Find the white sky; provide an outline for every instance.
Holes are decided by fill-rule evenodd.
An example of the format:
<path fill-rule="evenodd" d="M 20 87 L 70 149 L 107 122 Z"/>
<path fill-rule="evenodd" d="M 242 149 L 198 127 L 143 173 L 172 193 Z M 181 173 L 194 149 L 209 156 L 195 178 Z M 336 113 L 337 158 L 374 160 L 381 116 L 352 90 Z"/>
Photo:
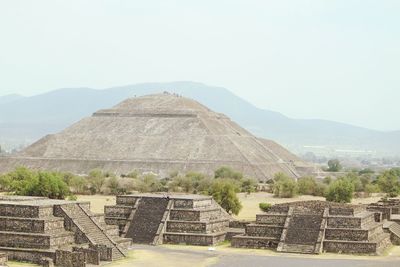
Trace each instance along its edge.
<path fill-rule="evenodd" d="M 334 120 L 381 130 L 400 130 L 400 0 L 273 0 L 244 0 L 240 1 L 230 0 L 146 0 L 142 1 L 128 0 L 74 0 L 38 0 L 32 1 L 0 0 L 0 95 L 15 93 L 31 95 L 63 87 L 86 87 L 100 88 L 144 82 L 161 82 L 183 80 L 191 80 L 224 87 L 260 107 L 277 111 L 294 118 L 317 118 Z"/>

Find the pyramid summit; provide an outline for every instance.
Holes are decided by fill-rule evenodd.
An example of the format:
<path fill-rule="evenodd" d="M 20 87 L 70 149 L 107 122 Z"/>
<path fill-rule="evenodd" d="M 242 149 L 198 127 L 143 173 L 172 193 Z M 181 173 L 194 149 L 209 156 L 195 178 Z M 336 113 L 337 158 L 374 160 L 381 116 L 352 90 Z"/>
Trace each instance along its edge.
<path fill-rule="evenodd" d="M 271 179 L 275 173 L 282 172 L 294 177 L 313 170 L 312 166 L 304 162 L 273 141 L 257 138 L 222 114 L 216 113 L 194 100 L 165 92 L 159 94 L 130 98 L 109 109 L 100 110 L 56 134 L 46 136 L 17 154 L 0 159 L 0 172 L 8 171 L 19 165 L 35 168 L 86 173 L 97 168 L 123 175 L 134 170 L 141 172 L 154 172 L 165 178 L 172 171 L 186 172 L 195 171 L 211 174 L 216 169 L 222 166 L 229 166 L 259 180 Z"/>

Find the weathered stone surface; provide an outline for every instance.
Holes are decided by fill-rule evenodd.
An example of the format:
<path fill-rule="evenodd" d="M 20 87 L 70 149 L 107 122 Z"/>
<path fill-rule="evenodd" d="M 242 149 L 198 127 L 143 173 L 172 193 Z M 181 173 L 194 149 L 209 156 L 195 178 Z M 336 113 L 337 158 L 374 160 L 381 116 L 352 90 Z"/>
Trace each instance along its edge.
<path fill-rule="evenodd" d="M 247 224 L 245 234 L 232 237 L 232 246 L 236 247 L 259 248 L 277 247 L 278 251 L 302 253 L 321 253 L 322 251 L 346 253 L 379 254 L 390 244 L 390 235 L 383 232 L 383 223 L 377 223 L 375 218 L 376 212 L 369 212 L 361 206 L 356 206 L 318 201 L 303 201 L 290 203 L 274 205 L 269 212 L 258 215 L 256 224 Z M 392 236 L 392 241 L 397 239 Z"/>
<path fill-rule="evenodd" d="M 105 211 L 105 221 L 109 224 L 120 226 L 122 236 L 132 237 L 134 243 L 142 243 L 159 244 L 164 242 L 169 243 L 182 243 L 196 245 L 212 245 L 224 239 L 229 225 L 230 216 L 209 196 L 174 194 L 138 194 L 134 195 L 117 196 L 117 205 L 113 207 L 106 206 Z M 127 213 L 128 209 L 132 212 L 128 215 Z"/>
<path fill-rule="evenodd" d="M 93 116 L 86 118 L 57 134 L 46 136 L 19 153 L 11 156 L 0 158 L 0 172 L 8 171 L 19 165 L 36 168 L 68 171 L 78 173 L 87 173 L 91 170 L 97 168 L 119 174 L 125 174 L 135 170 L 142 172 L 154 172 L 165 178 L 171 171 L 178 171 L 182 172 L 195 171 L 212 174 L 214 170 L 222 166 L 229 166 L 242 172 L 246 175 L 261 180 L 272 178 L 275 173 L 282 172 L 294 177 L 314 171 L 314 167 L 310 164 L 304 162 L 274 142 L 257 138 L 222 114 L 214 113 L 206 107 L 193 100 L 166 94 L 160 94 L 128 99 L 110 109 L 97 111 Z"/>
<path fill-rule="evenodd" d="M 86 263 L 97 264 L 102 260 L 110 260 L 118 258 L 118 254 L 123 258 L 122 252 L 119 254 L 119 245 L 125 249 L 130 245 L 131 240 L 119 238 L 118 227 L 107 226 L 102 215 L 90 213 L 90 202 L 75 202 L 60 200 L 51 200 L 43 198 L 34 198 L 13 196 L 9 198 L 1 196 L 0 203 L 0 252 L 6 252 L 10 259 L 33 262 L 45 266 L 52 266 L 53 262 L 59 266 L 85 266 Z"/>

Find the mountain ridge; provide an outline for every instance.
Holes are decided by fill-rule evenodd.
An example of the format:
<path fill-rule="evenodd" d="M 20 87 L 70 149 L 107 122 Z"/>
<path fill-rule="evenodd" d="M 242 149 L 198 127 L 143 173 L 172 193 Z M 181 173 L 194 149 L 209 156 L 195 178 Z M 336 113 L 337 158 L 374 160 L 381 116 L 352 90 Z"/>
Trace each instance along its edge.
<path fill-rule="evenodd" d="M 23 140 L 31 142 L 48 133 L 55 133 L 83 117 L 91 115 L 96 110 L 112 106 L 125 98 L 166 91 L 179 94 L 196 100 L 214 110 L 227 115 L 254 134 L 258 136 L 274 140 L 284 145 L 296 153 L 306 153 L 304 146 L 326 146 L 329 153 L 336 149 L 343 150 L 368 151 L 378 155 L 400 155 L 400 146 L 397 141 L 400 137 L 400 131 L 387 132 L 369 129 L 344 123 L 318 119 L 292 119 L 281 113 L 259 108 L 222 87 L 210 86 L 201 83 L 180 81 L 182 82 L 158 83 L 145 83 L 100 89 L 94 89 L 85 87 L 77 88 L 63 88 L 30 97 L 20 97 L 2 104 L 0 96 L 0 130 L 3 134 L 0 138 L 0 142 L 4 143 L 6 139 Z"/>

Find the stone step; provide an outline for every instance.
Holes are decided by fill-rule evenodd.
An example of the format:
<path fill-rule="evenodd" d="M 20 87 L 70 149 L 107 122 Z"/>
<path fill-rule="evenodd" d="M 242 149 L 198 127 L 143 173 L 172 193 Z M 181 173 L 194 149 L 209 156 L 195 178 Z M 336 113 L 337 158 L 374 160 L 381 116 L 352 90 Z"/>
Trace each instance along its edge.
<path fill-rule="evenodd" d="M 234 247 L 241 248 L 275 248 L 277 247 L 279 243 L 279 239 L 277 239 L 274 237 L 264 237 L 266 236 L 261 237 L 241 235 L 237 236 L 233 236 L 231 241 L 231 245 Z"/>
<path fill-rule="evenodd" d="M 314 253 L 315 245 L 295 244 L 289 244 L 285 243 L 282 248 L 281 252 L 294 253 L 308 254 L 312 254 Z"/>
<path fill-rule="evenodd" d="M 154 239 L 156 235 L 160 224 L 168 205 L 169 200 L 165 198 L 142 198 L 140 201 L 136 211 L 128 229 L 126 235 L 126 237 L 132 238 L 134 243 L 142 243 L 149 244 L 153 243 Z"/>
<path fill-rule="evenodd" d="M 357 253 L 375 255 L 379 254 L 383 250 L 390 245 L 390 234 L 383 233 L 372 242 L 349 241 L 335 240 L 323 240 L 323 247 L 324 251 L 328 252 L 341 253 Z"/>
<path fill-rule="evenodd" d="M 164 243 L 175 244 L 185 244 L 205 246 L 215 245 L 225 240 L 226 232 L 221 232 L 208 234 L 194 233 L 177 233 L 165 232 L 163 235 L 163 241 Z"/>

